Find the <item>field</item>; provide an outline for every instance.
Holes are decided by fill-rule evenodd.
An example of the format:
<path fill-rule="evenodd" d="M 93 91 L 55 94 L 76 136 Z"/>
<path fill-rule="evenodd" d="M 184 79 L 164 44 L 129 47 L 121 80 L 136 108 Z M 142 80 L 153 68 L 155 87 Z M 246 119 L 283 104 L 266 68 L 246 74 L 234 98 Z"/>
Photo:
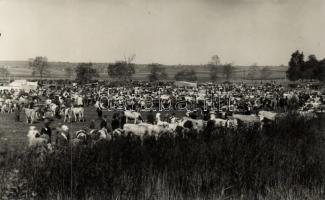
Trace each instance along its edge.
<path fill-rule="evenodd" d="M 1 124 L 0 129 L 1 146 L 0 159 L 0 191 L 2 199 L 81 199 L 85 198 L 90 199 L 266 199 L 324 199 L 325 172 L 324 117 L 313 121 L 291 115 L 262 131 L 254 127 L 234 131 L 223 129 L 211 129 L 207 128 L 201 133 L 190 132 L 185 136 L 177 132 L 175 137 L 168 135 L 162 136 L 156 141 L 151 137 L 146 137 L 142 144 L 137 138 L 122 135 L 111 142 L 105 142 L 94 147 L 64 149 L 48 153 L 42 149 L 26 149 L 26 133 L 29 125 L 24 122 L 14 122 L 13 115 L 1 114 L 0 119 Z M 86 123 L 75 122 L 70 125 L 71 131 L 77 130 L 81 127 L 88 127 L 90 120 L 98 118 L 93 108 L 86 108 Z M 53 122 L 52 127 L 58 125 L 62 120 Z M 39 128 L 43 123 L 37 123 Z M 103 115 L 111 115 L 110 112 Z"/>
<path fill-rule="evenodd" d="M 28 65 L 28 61 L 0 61 L 0 67 L 7 67 L 11 75 L 11 79 L 32 79 L 33 77 L 31 76 L 32 70 Z M 177 65 L 173 66 L 163 65 L 166 69 L 169 79 L 173 79 L 174 75 L 178 72 L 184 69 L 192 69 L 197 72 L 197 76 L 199 81 L 205 81 L 209 80 L 210 75 L 209 68 L 203 65 Z M 77 66 L 77 63 L 61 62 L 49 62 L 49 68 L 50 74 L 44 77 L 51 79 L 67 79 L 71 78 L 74 79 L 74 77 L 68 77 L 65 72 L 64 68 L 73 68 Z M 135 68 L 135 73 L 132 78 L 135 80 L 147 80 L 147 77 L 150 73 L 150 69 L 146 65 L 142 64 L 137 64 Z M 270 66 L 271 72 L 270 76 L 267 78 L 274 79 L 284 79 L 286 74 L 287 67 L 275 66 Z M 232 78 L 235 79 L 243 79 L 243 76 L 247 75 L 249 66 L 235 66 L 235 71 Z M 107 63 L 94 63 L 93 65 L 99 73 L 101 79 L 109 79 L 106 70 Z M 219 78 L 222 80 L 224 79 L 221 77 Z M 263 69 L 263 66 L 259 67 Z"/>
<path fill-rule="evenodd" d="M 6 145 L 6 147 L 14 150 L 21 149 L 26 147 L 26 142 L 27 138 L 26 137 L 28 130 L 31 125 L 26 123 L 25 116 L 22 111 L 20 117 L 20 122 L 16 122 L 14 119 L 14 114 L 0 113 L 0 152 Z M 94 107 L 90 106 L 91 107 L 85 107 L 85 122 L 80 122 L 64 123 L 69 126 L 72 137 L 74 132 L 83 128 L 88 129 L 90 124 L 91 119 L 96 121 L 97 129 L 100 122 L 97 116 L 97 113 Z M 63 119 L 55 119 L 51 124 L 51 128 L 57 127 L 63 123 Z M 109 117 L 107 118 L 111 120 L 113 112 L 103 111 L 103 115 Z M 37 122 L 32 125 L 35 126 L 39 129 L 43 126 L 42 120 Z M 180 111 L 176 112 L 176 116 L 182 116 L 186 113 Z M 142 112 L 143 117 L 146 119 L 146 112 Z M 163 117 L 168 112 L 161 112 Z M 55 139 L 55 135 L 53 139 Z"/>
<path fill-rule="evenodd" d="M 4 147 L 6 143 L 8 147 L 8 148 L 19 149 L 26 147 L 26 139 L 27 141 L 26 135 L 31 124 L 27 124 L 25 118 L 25 116 L 22 111 L 20 118 L 20 122 L 15 122 L 14 118 L 14 114 L 7 114 L 9 113 L 0 114 L 0 124 L 1 122 L 0 129 L 0 147 Z M 96 117 L 96 114 L 94 109 L 87 109 L 86 118 L 87 121 L 83 123 L 84 122 L 78 122 L 72 123 L 68 126 L 71 128 L 71 131 L 80 130 L 80 128 L 85 126 L 88 127 L 89 125 L 89 119 L 92 119 Z M 57 127 L 59 124 L 63 122 L 62 118 L 61 120 L 55 120 L 52 125 L 53 127 Z M 41 121 L 36 123 L 32 125 L 34 125 L 40 129 L 43 125 Z"/>

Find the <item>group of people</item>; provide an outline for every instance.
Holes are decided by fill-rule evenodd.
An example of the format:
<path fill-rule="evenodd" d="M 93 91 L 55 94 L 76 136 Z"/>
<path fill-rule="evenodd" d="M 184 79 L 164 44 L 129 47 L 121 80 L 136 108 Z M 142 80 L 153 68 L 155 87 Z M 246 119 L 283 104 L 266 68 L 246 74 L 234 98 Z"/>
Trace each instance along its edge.
<path fill-rule="evenodd" d="M 98 93 L 97 103 L 95 105 L 99 113 L 103 110 L 148 110 L 166 111 L 203 109 L 206 110 L 214 110 L 218 112 L 225 111 L 250 114 L 251 113 L 256 113 L 260 110 L 265 110 L 279 112 L 284 112 L 295 109 L 319 111 L 324 108 L 324 95 L 319 91 L 311 89 L 308 85 L 300 88 L 290 88 L 275 84 L 250 85 L 244 84 L 219 84 L 215 85 L 203 84 L 195 88 L 174 87 L 171 85 L 160 87 L 140 87 L 128 88 L 124 87 L 116 88 L 101 88 Z"/>
<path fill-rule="evenodd" d="M 27 136 L 28 138 L 28 144 L 30 147 L 35 146 L 42 146 L 46 145 L 51 149 L 55 148 L 59 148 L 66 147 L 71 143 L 74 145 L 86 144 L 90 141 L 94 142 L 105 139 L 109 139 L 113 131 L 114 130 L 119 128 L 119 122 L 112 120 L 111 123 L 105 115 L 97 124 L 95 120 L 91 120 L 88 127 L 83 127 L 82 129 L 72 132 L 67 124 L 59 124 L 56 126 L 52 126 L 52 120 L 48 118 L 44 118 L 42 126 L 39 131 L 35 126 L 30 126 Z"/>
<path fill-rule="evenodd" d="M 204 83 L 200 84 L 196 87 L 177 87 L 170 83 L 158 86 L 154 86 L 145 82 L 139 82 L 133 87 L 110 87 L 104 84 L 90 85 L 76 85 L 78 86 L 67 85 L 58 89 L 40 88 L 28 92 L 13 90 L 0 91 L 0 108 L 1 112 L 11 112 L 15 113 L 15 120 L 19 121 L 21 112 L 24 108 L 33 109 L 39 118 L 44 117 L 60 117 L 73 114 L 70 108 L 90 106 L 94 105 L 99 117 L 102 117 L 104 111 L 124 110 L 145 111 L 167 111 L 171 113 L 180 110 L 196 110 L 201 111 L 205 110 L 214 111 L 217 113 L 225 112 L 245 114 L 249 114 L 256 113 L 260 110 L 264 110 L 278 112 L 285 112 L 288 110 L 306 110 L 318 112 L 324 110 L 324 94 L 319 90 L 315 90 L 307 84 L 292 88 L 273 83 L 267 83 L 258 85 L 241 83 L 212 84 Z M 74 113 L 75 117 L 83 113 Z"/>
<path fill-rule="evenodd" d="M 130 116 L 125 115 L 125 111 L 129 110 L 136 113 L 146 111 L 146 118 L 140 115 L 132 118 L 136 121 L 139 117 L 140 121 L 146 123 L 145 130 L 159 130 L 163 123 L 158 124 L 156 113 L 163 111 L 168 114 L 158 120 L 164 121 L 170 125 L 179 124 L 175 122 L 177 110 L 187 112 L 188 119 L 208 121 L 212 119 L 225 124 L 231 121 L 235 115 L 242 114 L 236 119 L 241 119 L 246 116 L 250 118 L 252 114 L 256 115 L 262 110 L 277 113 L 289 110 L 320 112 L 324 111 L 325 97 L 321 90 L 313 88 L 307 84 L 292 88 L 273 83 L 267 83 L 258 85 L 241 83 L 223 84 L 202 83 L 195 87 L 176 87 L 171 82 L 158 86 L 154 86 L 145 82 L 139 82 L 133 87 L 111 87 L 104 84 L 90 85 L 67 85 L 58 89 L 40 88 L 28 92 L 22 91 L 0 91 L 0 106 L 1 112 L 13 112 L 17 122 L 23 109 L 28 110 L 40 120 L 44 120 L 44 127 L 39 131 L 34 128 L 30 130 L 31 141 L 37 141 L 42 137 L 41 142 L 63 146 L 72 141 L 85 142 L 90 137 L 94 140 L 110 138 L 110 134 L 116 130 L 124 130 Z M 77 131 L 72 138 L 67 125 L 61 125 L 55 128 L 51 127 L 51 121 L 64 117 L 64 119 L 78 108 L 82 109 L 88 106 L 97 111 L 99 121 L 99 128 L 95 127 L 95 121 L 91 120 L 89 128 Z M 111 119 L 104 113 L 113 112 Z M 81 113 L 73 112 L 80 117 Z M 133 125 L 127 127 L 140 128 Z M 54 129 L 57 134 L 52 135 Z"/>

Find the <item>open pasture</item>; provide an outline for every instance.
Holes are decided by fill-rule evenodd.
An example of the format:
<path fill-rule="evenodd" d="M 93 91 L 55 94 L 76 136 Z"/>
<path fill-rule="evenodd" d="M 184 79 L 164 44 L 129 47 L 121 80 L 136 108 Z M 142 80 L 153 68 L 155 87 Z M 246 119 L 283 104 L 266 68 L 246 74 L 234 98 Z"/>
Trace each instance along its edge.
<path fill-rule="evenodd" d="M 173 80 L 175 75 L 178 72 L 185 69 L 193 69 L 196 73 L 199 81 L 205 81 L 210 80 L 210 71 L 208 66 L 204 65 L 164 65 L 169 80 Z M 31 79 L 38 78 L 32 75 L 32 69 L 33 68 L 29 67 L 28 61 L 0 61 L 0 66 L 8 66 L 9 73 L 12 78 Z M 74 69 L 78 63 L 66 62 L 49 62 L 49 74 L 45 74 L 44 78 L 51 80 L 56 79 L 68 79 L 75 78 L 75 75 L 69 77 L 64 69 L 69 68 Z M 136 64 L 135 69 L 135 74 L 131 75 L 133 80 L 147 80 L 150 73 L 150 69 L 148 65 L 142 64 Z M 271 73 L 268 79 L 285 79 L 285 70 L 288 68 L 284 66 L 269 66 Z M 235 66 L 235 69 L 232 75 L 232 80 L 243 80 L 243 77 L 247 76 L 248 71 L 250 66 Z M 100 76 L 99 79 L 105 80 L 105 79 L 109 78 L 107 72 L 107 67 L 109 63 L 93 63 L 94 68 L 96 68 Z M 225 79 L 221 73 L 219 75 L 219 80 L 225 81 Z M 261 70 L 264 66 L 260 66 Z"/>
<path fill-rule="evenodd" d="M 9 148 L 14 150 L 18 150 L 22 148 L 26 147 L 27 141 L 26 135 L 29 127 L 32 124 L 27 124 L 26 121 L 24 112 L 21 112 L 20 121 L 16 122 L 14 118 L 14 114 L 0 113 L 0 152 L 4 148 Z M 101 119 L 98 119 L 96 111 L 93 106 L 88 106 L 90 107 L 85 107 L 85 122 L 80 122 L 64 123 L 63 118 L 59 119 L 56 118 L 52 121 L 51 126 L 53 128 L 57 127 L 62 124 L 68 124 L 72 138 L 74 132 L 83 128 L 89 128 L 90 121 L 95 120 L 97 129 Z M 112 119 L 112 114 L 113 116 L 114 111 L 104 111 L 102 116 L 106 115 L 109 120 Z M 37 121 L 32 125 L 38 127 L 36 128 L 40 130 L 43 124 L 43 121 Z M 175 112 L 176 116 L 184 116 L 185 112 L 182 111 Z M 55 138 L 56 132 L 54 129 L 52 132 L 52 142 Z M 146 119 L 147 115 L 147 112 L 141 112 L 143 118 Z M 169 113 L 165 111 L 161 112 L 163 117 Z"/>

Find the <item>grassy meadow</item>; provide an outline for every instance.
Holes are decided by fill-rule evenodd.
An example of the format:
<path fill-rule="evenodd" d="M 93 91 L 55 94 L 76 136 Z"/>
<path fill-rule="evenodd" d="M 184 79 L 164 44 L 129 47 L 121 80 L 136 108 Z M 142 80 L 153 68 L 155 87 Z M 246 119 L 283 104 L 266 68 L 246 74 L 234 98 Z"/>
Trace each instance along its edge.
<path fill-rule="evenodd" d="M 325 173 L 324 116 L 314 120 L 305 119 L 294 114 L 290 114 L 283 120 L 278 121 L 262 130 L 257 127 L 230 129 L 213 129 L 209 123 L 203 132 L 198 133 L 194 131 L 183 132 L 178 129 L 175 134 L 161 136 L 156 140 L 148 135 L 142 143 L 139 138 L 129 135 L 115 137 L 112 141 L 104 141 L 93 146 L 89 145 L 59 149 L 49 152 L 44 148 L 26 149 L 26 134 L 28 126 L 25 122 L 14 122 L 13 116 L 6 114 L 0 114 L 1 127 L 0 134 L 1 141 L 0 162 L 0 189 L 1 199 L 266 199 L 324 199 Z M 80 127 L 88 126 L 89 121 L 96 118 L 96 114 L 93 109 L 86 109 L 86 123 L 73 122 L 70 126 L 72 132 Z M 52 126 L 62 122 L 58 120 Z"/>
<path fill-rule="evenodd" d="M 33 79 L 32 75 L 32 69 L 28 65 L 28 61 L 0 61 L 0 67 L 7 67 L 10 73 L 11 78 L 20 79 Z M 168 76 L 168 79 L 172 80 L 177 72 L 186 69 L 193 69 L 196 73 L 199 81 L 207 81 L 210 77 L 210 73 L 209 68 L 205 65 L 164 65 L 164 67 Z M 44 78 L 51 79 L 65 79 L 76 78 L 73 76 L 69 77 L 66 72 L 64 68 L 75 68 L 78 63 L 62 62 L 49 62 L 49 74 L 45 74 Z M 150 70 L 147 65 L 143 64 L 136 64 L 135 69 L 135 73 L 132 78 L 134 80 L 147 80 L 148 75 L 150 74 Z M 269 75 L 268 79 L 284 79 L 286 74 L 287 67 L 277 66 L 269 66 L 271 72 Z M 247 76 L 249 66 L 235 66 L 235 69 L 231 79 L 238 80 L 242 80 L 244 76 Z M 107 71 L 106 66 L 107 68 L 108 63 L 93 63 L 93 67 L 96 69 L 100 76 L 100 79 L 108 79 Z M 219 80 L 224 80 L 221 73 L 220 75 Z M 260 66 L 261 70 L 264 66 Z"/>

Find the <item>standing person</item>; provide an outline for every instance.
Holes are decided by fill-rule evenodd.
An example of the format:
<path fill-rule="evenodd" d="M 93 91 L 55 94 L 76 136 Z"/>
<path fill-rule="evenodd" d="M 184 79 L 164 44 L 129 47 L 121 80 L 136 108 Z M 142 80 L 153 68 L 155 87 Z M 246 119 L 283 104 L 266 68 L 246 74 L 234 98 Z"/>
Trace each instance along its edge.
<path fill-rule="evenodd" d="M 89 127 L 91 130 L 95 129 L 95 121 L 93 119 L 90 123 Z"/>
<path fill-rule="evenodd" d="M 124 113 L 122 111 L 120 119 L 120 125 L 123 130 L 124 125 L 126 122 L 126 117 Z"/>
<path fill-rule="evenodd" d="M 98 131 L 99 135 L 99 140 L 103 139 L 107 139 L 107 136 L 109 136 L 107 129 L 104 127 L 100 127 L 100 130 Z"/>
<path fill-rule="evenodd" d="M 112 130 L 111 124 L 108 119 L 108 116 L 106 115 L 103 116 L 105 117 L 101 119 L 100 126 L 101 129 L 104 128 L 108 131 L 106 132 L 111 132 Z"/>
<path fill-rule="evenodd" d="M 20 121 L 20 116 L 21 106 L 17 104 L 17 106 L 15 110 L 15 121 L 18 122 Z"/>
<path fill-rule="evenodd" d="M 286 96 L 284 100 L 284 112 L 287 112 L 288 106 L 288 102 L 289 100 L 287 96 Z"/>
<path fill-rule="evenodd" d="M 114 112 L 113 117 L 111 124 L 112 130 L 113 132 L 114 130 L 119 128 L 120 127 L 120 123 L 116 112 L 115 114 Z"/>
<path fill-rule="evenodd" d="M 34 104 L 35 104 L 32 100 L 29 104 L 29 109 L 33 109 L 34 108 Z"/>
<path fill-rule="evenodd" d="M 154 124 L 155 122 L 155 117 L 153 111 L 154 110 L 150 110 L 150 111 L 147 116 L 147 122 L 151 124 Z"/>
<path fill-rule="evenodd" d="M 87 107 L 88 106 L 90 105 L 92 100 L 92 96 L 90 92 L 88 92 L 86 96 Z"/>
<path fill-rule="evenodd" d="M 106 123 L 106 128 L 108 132 L 108 133 L 112 132 L 112 130 L 111 121 L 107 118 L 107 114 L 104 119 L 105 119 Z"/>
<path fill-rule="evenodd" d="M 107 130 L 107 125 L 108 127 L 107 122 L 107 115 L 105 115 L 103 119 L 102 117 L 100 124 L 100 128 L 105 127 Z"/>
<path fill-rule="evenodd" d="M 170 123 L 176 123 L 176 114 L 177 113 L 173 112 L 170 117 Z"/>
<path fill-rule="evenodd" d="M 70 139 L 69 130 L 68 126 L 64 125 L 63 125 L 57 129 L 59 130 L 57 137 L 56 138 L 56 146 L 59 147 L 57 148 L 64 147 L 68 146 Z"/>
<path fill-rule="evenodd" d="M 102 111 L 101 107 L 97 107 L 97 111 L 98 119 L 101 119 L 102 117 L 103 112 Z"/>
<path fill-rule="evenodd" d="M 72 106 L 72 100 L 70 96 L 68 96 L 65 101 L 65 105 L 67 108 L 71 108 Z"/>
<path fill-rule="evenodd" d="M 51 139 L 52 133 L 50 126 L 51 121 L 50 120 L 49 118 L 45 118 L 44 121 L 44 126 L 41 130 L 41 133 L 39 134 L 43 135 L 43 134 L 47 135 L 49 139 L 48 142 L 49 143 L 51 143 Z"/>
<path fill-rule="evenodd" d="M 203 120 L 208 121 L 210 118 L 210 114 L 211 110 L 209 109 L 205 110 L 203 110 Z"/>

